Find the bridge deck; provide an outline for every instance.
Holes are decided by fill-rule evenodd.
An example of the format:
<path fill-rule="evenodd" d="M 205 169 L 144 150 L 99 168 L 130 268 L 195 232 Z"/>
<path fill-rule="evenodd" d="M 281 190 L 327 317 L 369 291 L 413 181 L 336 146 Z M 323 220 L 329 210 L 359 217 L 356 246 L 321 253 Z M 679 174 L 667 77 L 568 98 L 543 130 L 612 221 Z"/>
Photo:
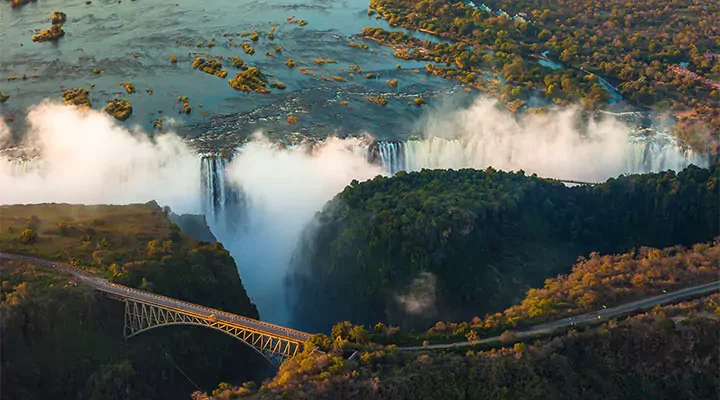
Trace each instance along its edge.
<path fill-rule="evenodd" d="M 209 318 L 212 316 L 216 319 L 222 321 L 231 325 L 235 325 L 261 333 L 268 334 L 299 343 L 303 343 L 312 336 L 307 333 L 242 316 L 184 301 L 135 289 L 120 285 L 107 282 L 107 286 L 96 286 L 91 283 L 89 284 L 98 290 L 109 294 L 171 309 L 204 318 Z"/>
<path fill-rule="evenodd" d="M 0 259 L 30 262 L 72 274 L 86 284 L 99 291 L 121 298 L 129 299 L 159 306 L 207 319 L 212 318 L 262 334 L 269 335 L 300 344 L 304 342 L 312 336 L 308 333 L 238 315 L 188 302 L 108 282 L 107 280 L 87 273 L 65 264 L 32 257 L 5 253 L 0 253 Z"/>

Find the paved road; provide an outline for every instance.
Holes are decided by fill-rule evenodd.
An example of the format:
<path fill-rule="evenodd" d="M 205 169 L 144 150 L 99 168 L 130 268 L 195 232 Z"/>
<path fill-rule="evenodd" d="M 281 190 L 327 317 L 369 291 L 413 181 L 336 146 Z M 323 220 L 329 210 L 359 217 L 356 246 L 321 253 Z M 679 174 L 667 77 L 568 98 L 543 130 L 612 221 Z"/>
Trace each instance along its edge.
<path fill-rule="evenodd" d="M 710 293 L 714 291 L 720 290 L 720 280 L 710 283 L 683 289 L 673 292 L 636 301 L 613 307 L 571 317 L 567 317 L 562 319 L 538 325 L 515 332 L 515 337 L 526 337 L 544 333 L 548 333 L 558 328 L 570 326 L 575 324 L 595 322 L 634 311 L 638 310 L 649 309 L 657 305 L 674 302 L 686 298 L 698 295 Z M 480 339 L 472 343 L 468 341 L 458 342 L 446 344 L 439 344 L 424 346 L 411 346 L 397 348 L 400 350 L 410 351 L 414 350 L 437 349 L 470 346 L 474 344 L 478 344 L 496 342 L 500 340 L 500 336 Z"/>
<path fill-rule="evenodd" d="M 37 258 L 0 252 L 0 259 L 20 261 L 51 268 L 71 274 L 83 283 L 100 291 L 124 298 L 128 298 L 137 300 L 183 311 L 183 312 L 207 318 L 213 315 L 218 320 L 231 324 L 252 329 L 289 340 L 303 343 L 312 335 L 307 333 L 245 317 L 164 296 L 111 283 L 105 279 L 81 271 L 66 264 Z"/>
<path fill-rule="evenodd" d="M 66 264 L 44 260 L 38 258 L 5 253 L 0 253 L 0 259 L 21 261 L 56 269 L 73 275 L 81 281 L 97 290 L 121 297 L 134 299 L 167 307 L 181 310 L 189 314 L 193 314 L 204 317 L 214 315 L 216 319 L 232 324 L 256 330 L 287 339 L 302 342 L 306 341 L 311 335 L 307 333 L 245 317 L 187 302 L 111 283 L 104 279 L 78 270 Z M 669 303 L 693 296 L 720 290 L 720 281 L 696 286 L 624 304 L 618 306 L 558 320 L 538 325 L 516 332 L 515 337 L 525 337 L 550 332 L 558 328 L 581 323 L 594 322 L 638 310 L 648 309 L 661 304 Z M 397 348 L 404 351 L 431 349 L 437 349 L 469 346 L 474 344 L 489 343 L 499 341 L 501 336 L 497 336 L 478 340 L 473 343 L 468 341 L 445 344 L 439 344 L 424 346 L 411 346 Z"/>

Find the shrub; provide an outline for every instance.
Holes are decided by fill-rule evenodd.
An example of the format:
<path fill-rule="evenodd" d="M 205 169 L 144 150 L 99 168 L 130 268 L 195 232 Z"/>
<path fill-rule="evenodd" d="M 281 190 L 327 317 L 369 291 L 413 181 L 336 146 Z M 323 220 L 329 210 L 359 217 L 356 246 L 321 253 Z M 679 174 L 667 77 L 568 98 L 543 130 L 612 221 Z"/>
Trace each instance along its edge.
<path fill-rule="evenodd" d="M 26 229 L 22 231 L 20 235 L 20 239 L 21 243 L 26 244 L 30 244 L 34 243 L 38 240 L 38 236 L 35 230 L 31 229 Z"/>
<path fill-rule="evenodd" d="M 129 118 L 132 113 L 132 107 L 130 103 L 126 100 L 119 99 L 115 99 L 109 103 L 105 109 L 105 111 L 120 121 L 124 121 Z"/>
<path fill-rule="evenodd" d="M 42 31 L 38 34 L 33 36 L 32 39 L 33 42 L 56 41 L 61 37 L 65 35 L 65 33 L 62 28 L 62 24 L 57 24 L 59 25 L 54 25 L 50 28 Z"/>
<path fill-rule="evenodd" d="M 517 339 L 514 333 L 509 331 L 505 331 L 501 334 L 500 339 L 500 341 L 504 344 L 508 344 L 513 342 Z"/>
<path fill-rule="evenodd" d="M 67 19 L 66 13 L 62 12 L 54 11 L 51 17 L 51 21 L 52 25 L 56 25 L 65 23 Z"/>
<path fill-rule="evenodd" d="M 72 88 L 74 89 L 63 90 L 63 104 L 75 106 L 79 108 L 83 108 L 88 109 L 92 107 L 91 102 L 88 97 L 90 92 L 86 89 L 80 88 Z"/>

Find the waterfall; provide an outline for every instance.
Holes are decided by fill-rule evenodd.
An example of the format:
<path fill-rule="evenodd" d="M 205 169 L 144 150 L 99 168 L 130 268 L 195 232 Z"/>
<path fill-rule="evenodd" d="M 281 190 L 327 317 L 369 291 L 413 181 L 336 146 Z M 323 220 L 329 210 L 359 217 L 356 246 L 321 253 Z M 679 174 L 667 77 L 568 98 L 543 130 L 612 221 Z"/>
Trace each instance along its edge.
<path fill-rule="evenodd" d="M 219 231 L 214 233 L 224 235 L 233 235 L 243 218 L 246 204 L 245 196 L 241 189 L 229 181 L 226 171 L 228 165 L 231 161 L 231 157 L 224 157 L 220 155 L 202 155 L 200 164 L 201 172 L 201 199 L 202 211 L 210 226 Z"/>
<path fill-rule="evenodd" d="M 34 158 L 13 158 L 9 159 L 9 174 L 14 176 L 18 176 L 35 172 L 42 172 L 44 164 L 44 161 L 39 156 Z"/>
<path fill-rule="evenodd" d="M 691 164 L 707 166 L 706 158 L 680 145 L 672 136 L 656 135 L 651 137 L 634 137 L 623 147 L 610 152 L 597 151 L 594 158 L 585 156 L 586 152 L 555 154 L 548 160 L 547 154 L 529 160 L 527 151 L 510 143 L 499 141 L 494 138 L 467 141 L 459 139 L 446 139 L 437 137 L 420 140 L 396 141 L 377 141 L 371 145 L 367 152 L 368 162 L 380 165 L 386 173 L 393 175 L 400 171 L 418 171 L 424 168 L 431 169 L 451 169 L 470 168 L 483 169 L 490 166 L 500 169 L 513 170 L 522 169 L 531 173 L 561 179 L 575 179 L 599 181 L 621 174 L 647 173 L 668 170 L 679 171 Z"/>
<path fill-rule="evenodd" d="M 589 181 L 600 181 L 622 174 L 658 172 L 670 169 L 678 171 L 691 164 L 707 166 L 707 159 L 682 146 L 671 135 L 658 135 L 633 137 L 613 154 L 597 151 L 597 160 L 586 159 L 582 152 L 577 156 L 570 154 L 557 154 L 544 164 L 539 161 L 527 160 L 527 154 L 512 146 L 492 138 L 477 140 L 448 139 L 436 137 L 420 140 L 416 139 L 404 141 L 395 140 L 357 141 L 350 149 L 352 153 L 372 164 L 380 166 L 386 174 L 393 175 L 401 171 L 418 171 L 422 169 L 453 169 L 470 168 L 483 169 L 489 166 L 499 169 L 512 170 L 522 169 L 530 173 L 561 179 L 573 179 Z M 244 218 L 248 205 L 247 196 L 237 184 L 230 181 L 227 171 L 234 155 L 201 155 L 201 198 L 202 210 L 214 230 L 222 230 L 231 237 Z M 315 144 L 305 151 L 312 155 L 313 149 L 323 144 Z M 17 163 L 16 168 L 29 168 L 26 163 Z M 295 147 L 286 149 L 292 151 Z"/>
<path fill-rule="evenodd" d="M 522 169 L 541 176 L 588 181 L 601 181 L 620 174 L 657 172 L 669 169 L 678 171 L 690 164 L 705 166 L 709 163 L 704 157 L 680 145 L 676 139 L 670 135 L 655 134 L 647 136 L 635 136 L 611 151 L 596 144 L 595 160 L 580 151 L 578 156 L 571 154 L 556 154 L 549 158 L 547 154 L 534 158 L 512 141 L 503 141 L 495 137 L 475 137 L 471 139 L 448 139 L 436 137 L 426 139 L 373 141 L 362 139 L 335 140 L 344 143 L 352 153 L 370 164 L 379 166 L 389 176 L 401 171 L 418 171 L 424 168 L 435 169 L 485 168 L 491 165 L 497 169 L 514 170 Z M 229 177 L 228 169 L 235 155 L 201 154 L 199 158 L 199 198 L 197 204 L 215 233 L 223 237 L 232 237 L 248 214 L 248 198 L 240 186 Z M 6 171 L 11 177 L 32 176 L 42 177 L 51 172 L 45 160 L 41 157 L 21 158 L 9 158 Z M 324 144 L 316 143 L 305 149 L 292 147 L 278 152 L 300 151 L 312 154 Z M 147 200 L 142 196 L 129 201 Z M 240 152 L 258 150 L 241 148 Z M 110 193 L 107 187 L 99 191 Z M 69 198 L 60 200 L 73 201 Z"/>
<path fill-rule="evenodd" d="M 204 213 L 214 236 L 223 243 L 237 261 L 241 276 L 264 319 L 284 324 L 290 319 L 283 284 L 297 242 L 317 211 L 354 179 L 364 181 L 378 175 L 432 168 L 485 168 L 489 166 L 505 170 L 523 169 L 541 176 L 588 181 L 599 181 L 624 173 L 635 173 L 673 169 L 678 170 L 691 163 L 707 165 L 703 158 L 682 147 L 669 136 L 620 136 L 614 140 L 598 140 L 565 138 L 561 141 L 536 135 L 534 131 L 519 139 L 510 137 L 500 130 L 497 135 L 478 135 L 456 139 L 433 138 L 403 141 L 376 141 L 366 138 L 331 138 L 295 146 L 280 146 L 261 140 L 249 142 L 232 154 L 198 154 L 170 137 L 159 138 L 159 143 L 131 143 L 121 157 L 111 158 L 117 149 L 99 140 L 100 151 L 62 147 L 38 157 L 14 158 L 0 157 L 0 187 L 12 188 L 0 192 L 0 204 L 59 202 L 91 204 L 116 204 L 144 202 L 155 199 L 162 205 L 168 205 L 177 213 Z M 88 138 L 95 139 L 95 131 L 87 127 Z"/>
<path fill-rule="evenodd" d="M 396 141 L 383 141 L 377 143 L 377 154 L 379 157 L 377 158 L 384 171 L 392 175 L 403 170 L 407 170 L 405 148 L 406 146 L 404 142 Z M 375 161 L 368 158 L 369 163 Z"/>

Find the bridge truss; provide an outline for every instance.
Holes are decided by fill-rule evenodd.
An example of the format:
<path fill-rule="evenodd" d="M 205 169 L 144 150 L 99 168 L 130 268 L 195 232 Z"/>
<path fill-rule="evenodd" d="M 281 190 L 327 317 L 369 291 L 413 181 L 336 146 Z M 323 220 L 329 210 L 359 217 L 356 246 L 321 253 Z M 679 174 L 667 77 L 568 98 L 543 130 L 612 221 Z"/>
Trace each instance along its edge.
<path fill-rule="evenodd" d="M 125 303 L 125 312 L 124 337 L 128 339 L 154 328 L 173 325 L 192 325 L 206 327 L 218 330 L 235 338 L 250 346 L 276 366 L 280 365 L 285 359 L 293 356 L 302 350 L 303 345 L 302 341 L 274 335 L 231 322 L 152 303 L 130 298 L 117 298 Z"/>

